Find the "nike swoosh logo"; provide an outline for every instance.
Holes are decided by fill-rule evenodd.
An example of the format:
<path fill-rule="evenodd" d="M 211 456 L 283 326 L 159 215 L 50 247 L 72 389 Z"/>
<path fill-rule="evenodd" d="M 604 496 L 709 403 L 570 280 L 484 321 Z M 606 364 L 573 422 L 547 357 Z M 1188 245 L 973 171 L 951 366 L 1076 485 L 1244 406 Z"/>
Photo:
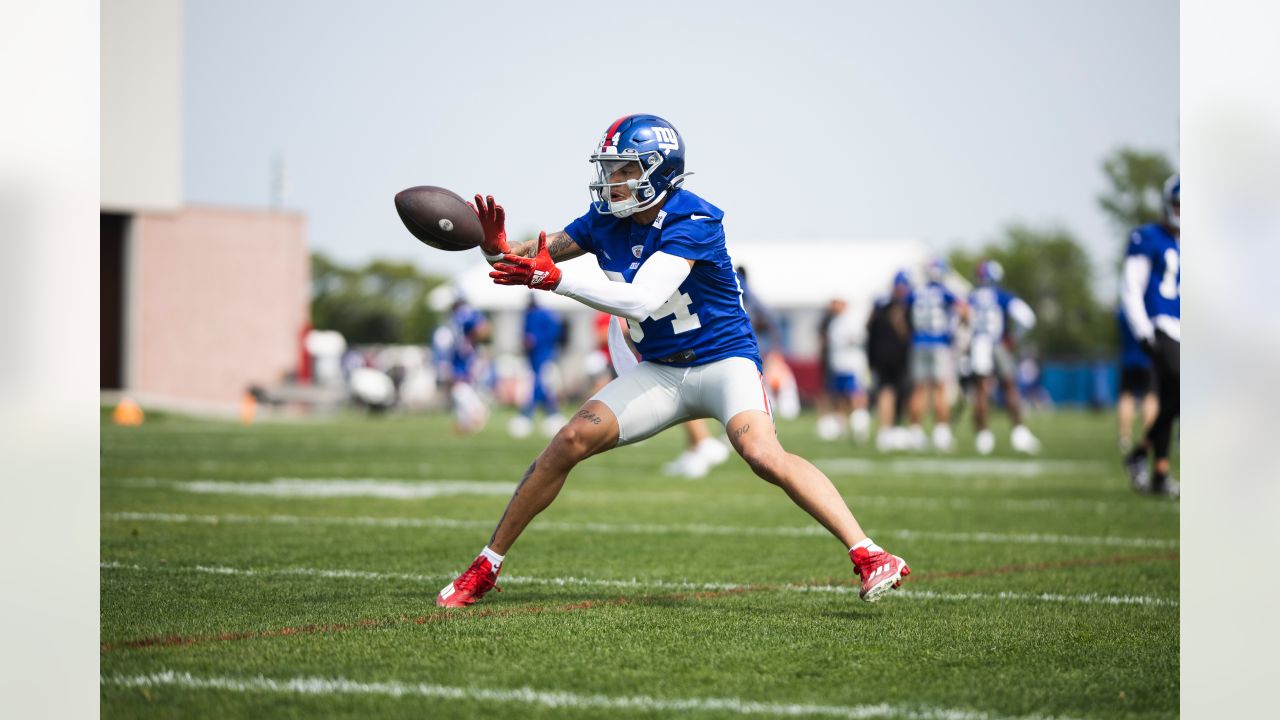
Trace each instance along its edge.
<path fill-rule="evenodd" d="M 710 219 L 710 216 L 694 214 L 691 214 L 690 217 L 691 220 Z"/>

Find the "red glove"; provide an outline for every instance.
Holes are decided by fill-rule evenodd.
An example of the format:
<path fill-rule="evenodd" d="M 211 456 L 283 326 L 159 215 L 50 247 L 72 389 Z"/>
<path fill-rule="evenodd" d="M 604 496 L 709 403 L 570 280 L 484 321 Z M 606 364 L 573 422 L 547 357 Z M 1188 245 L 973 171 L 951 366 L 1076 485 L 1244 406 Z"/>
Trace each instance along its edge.
<path fill-rule="evenodd" d="M 554 290 L 559 284 L 562 274 L 560 269 L 556 266 L 547 249 L 546 236 L 545 232 L 540 232 L 537 253 L 533 259 L 506 253 L 501 262 L 493 264 L 493 270 L 489 275 L 497 285 L 523 285 L 542 290 Z"/>
<path fill-rule="evenodd" d="M 475 204 L 467 203 L 477 214 L 483 230 L 484 238 L 481 244 L 482 251 L 491 264 L 502 259 L 502 257 L 510 252 L 505 231 L 505 212 L 502 206 L 496 204 L 492 196 L 483 197 L 478 194 L 474 196 Z"/>

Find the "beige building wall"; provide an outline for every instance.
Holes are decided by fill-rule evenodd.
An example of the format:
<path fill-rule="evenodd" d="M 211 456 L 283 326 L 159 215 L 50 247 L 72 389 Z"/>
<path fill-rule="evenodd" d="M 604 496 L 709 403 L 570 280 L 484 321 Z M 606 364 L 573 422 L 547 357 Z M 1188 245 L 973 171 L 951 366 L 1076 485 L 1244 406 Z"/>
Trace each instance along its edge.
<path fill-rule="evenodd" d="M 233 408 L 251 382 L 277 386 L 286 372 L 296 370 L 300 334 L 309 314 L 309 257 L 305 241 L 305 219 L 299 214 L 216 208 L 193 207 L 174 213 L 136 214 L 130 234 L 126 387 L 140 396 L 195 408 L 220 409 Z"/>

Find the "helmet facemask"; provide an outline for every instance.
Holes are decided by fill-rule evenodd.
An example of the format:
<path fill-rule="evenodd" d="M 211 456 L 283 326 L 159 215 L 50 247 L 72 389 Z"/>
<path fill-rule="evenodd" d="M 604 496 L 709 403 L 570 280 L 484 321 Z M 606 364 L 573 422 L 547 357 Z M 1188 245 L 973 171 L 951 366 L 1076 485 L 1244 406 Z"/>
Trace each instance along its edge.
<path fill-rule="evenodd" d="M 662 183 L 663 187 L 660 191 L 655 186 L 653 176 L 663 164 L 663 156 L 658 152 L 636 153 L 633 149 L 621 152 L 599 152 L 591 156 L 590 161 L 595 165 L 595 180 L 589 186 L 597 212 L 611 214 L 619 218 L 625 218 L 653 207 L 662 202 L 666 194 L 666 183 Z M 628 174 L 635 176 L 617 182 L 610 181 L 617 171 L 634 164 L 636 170 Z M 613 188 L 626 188 L 628 199 L 617 201 L 612 199 Z"/>

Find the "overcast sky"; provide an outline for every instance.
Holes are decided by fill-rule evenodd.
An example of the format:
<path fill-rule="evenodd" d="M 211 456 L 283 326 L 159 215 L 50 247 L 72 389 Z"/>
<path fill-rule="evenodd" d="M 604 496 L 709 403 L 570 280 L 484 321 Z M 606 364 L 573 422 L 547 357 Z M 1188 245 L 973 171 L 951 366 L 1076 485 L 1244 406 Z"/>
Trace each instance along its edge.
<path fill-rule="evenodd" d="M 641 3 L 491 2 L 224 0 L 186 3 L 184 182 L 187 202 L 267 206 L 272 157 L 284 157 L 290 181 L 285 206 L 306 213 L 310 246 L 351 262 L 390 256 L 447 272 L 476 257 L 426 249 L 403 230 L 391 202 L 396 190 L 423 183 L 447 187 L 461 194 L 492 193 L 507 207 L 510 229 L 518 235 L 560 228 L 587 208 L 588 155 L 611 120 L 628 113 L 651 112 L 672 121 L 687 141 L 688 187 L 725 210 L 730 244 L 916 236 L 938 249 L 980 245 L 1011 220 L 1064 225 L 1081 237 L 1103 272 L 1123 240 L 1097 209 L 1103 156 L 1123 145 L 1158 151 L 1178 162 L 1179 17 L 1177 0 L 976 0 L 972 2 L 787 2 L 756 9 L 739 2 Z"/>

